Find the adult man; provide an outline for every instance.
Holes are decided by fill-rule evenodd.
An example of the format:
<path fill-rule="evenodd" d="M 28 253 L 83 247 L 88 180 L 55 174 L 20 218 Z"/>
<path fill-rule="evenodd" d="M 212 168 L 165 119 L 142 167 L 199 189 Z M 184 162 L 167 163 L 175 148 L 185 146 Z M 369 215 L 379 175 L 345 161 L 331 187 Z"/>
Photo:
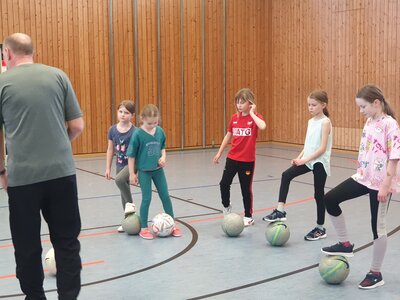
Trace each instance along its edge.
<path fill-rule="evenodd" d="M 81 134 L 84 125 L 81 111 L 69 79 L 66 74 L 59 69 L 41 64 L 35 64 L 33 60 L 33 42 L 27 34 L 15 33 L 5 39 L 3 45 L 3 54 L 8 70 L 0 75 L 0 124 L 4 125 L 7 151 L 7 172 L 4 166 L 4 150 L 3 132 L 0 132 L 0 156 L 0 182 L 9 195 L 10 228 L 15 250 L 16 272 L 21 288 L 27 299 L 46 299 L 43 288 L 42 248 L 40 236 L 41 212 L 49 227 L 50 237 L 55 251 L 57 270 L 57 286 L 59 299 L 76 299 L 80 290 L 80 280 L 81 262 L 79 254 L 80 248 L 78 237 L 81 227 L 78 203 L 75 169 L 70 142 Z"/>

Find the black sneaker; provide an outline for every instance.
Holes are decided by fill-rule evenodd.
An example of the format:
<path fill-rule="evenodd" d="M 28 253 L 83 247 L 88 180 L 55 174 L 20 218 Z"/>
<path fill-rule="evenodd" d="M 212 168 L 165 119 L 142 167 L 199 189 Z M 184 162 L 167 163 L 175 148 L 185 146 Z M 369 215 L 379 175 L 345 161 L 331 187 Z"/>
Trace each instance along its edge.
<path fill-rule="evenodd" d="M 317 227 L 316 227 L 310 231 L 304 238 L 306 240 L 311 241 L 315 241 L 319 239 L 323 239 L 327 237 L 326 230 L 325 228 L 321 229 Z"/>
<path fill-rule="evenodd" d="M 345 246 L 340 242 L 337 243 L 337 244 L 327 247 L 322 248 L 321 251 L 326 254 L 331 255 L 341 255 L 347 257 L 353 257 L 354 255 L 353 251 L 354 245 L 354 244 L 351 245 L 347 247 Z"/>
<path fill-rule="evenodd" d="M 384 285 L 384 282 L 381 273 L 378 275 L 375 274 L 371 272 L 369 272 L 366 276 L 364 280 L 360 283 L 358 287 L 361 289 L 371 289 Z"/>
<path fill-rule="evenodd" d="M 280 221 L 284 221 L 287 220 L 286 216 L 286 212 L 282 212 L 276 209 L 274 209 L 272 213 L 262 218 L 263 221 L 272 222 Z"/>

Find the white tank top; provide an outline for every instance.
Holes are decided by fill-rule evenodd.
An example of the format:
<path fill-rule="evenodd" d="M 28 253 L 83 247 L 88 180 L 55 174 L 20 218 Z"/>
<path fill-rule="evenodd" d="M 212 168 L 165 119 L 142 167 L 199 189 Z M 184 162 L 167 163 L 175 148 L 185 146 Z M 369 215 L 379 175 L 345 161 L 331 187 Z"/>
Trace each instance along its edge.
<path fill-rule="evenodd" d="M 303 157 L 307 157 L 313 153 L 319 148 L 321 144 L 322 134 L 322 127 L 323 123 L 326 119 L 330 121 L 328 117 L 325 116 L 320 119 L 316 120 L 313 118 L 308 121 L 308 125 L 304 147 L 304 152 Z M 330 132 L 328 138 L 328 142 L 326 150 L 324 153 L 315 159 L 310 161 L 305 165 L 312 170 L 315 163 L 320 162 L 323 164 L 326 174 L 330 177 L 330 160 L 332 145 L 332 125 L 330 122 Z"/>

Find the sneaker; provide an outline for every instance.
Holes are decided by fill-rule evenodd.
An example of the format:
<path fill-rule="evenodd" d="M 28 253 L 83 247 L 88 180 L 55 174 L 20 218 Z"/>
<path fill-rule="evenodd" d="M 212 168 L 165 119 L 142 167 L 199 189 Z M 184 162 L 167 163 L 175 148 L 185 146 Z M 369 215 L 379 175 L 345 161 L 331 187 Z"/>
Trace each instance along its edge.
<path fill-rule="evenodd" d="M 223 207 L 223 211 L 222 209 L 224 215 L 227 215 L 232 212 L 232 206 L 230 205 L 227 207 Z"/>
<path fill-rule="evenodd" d="M 124 230 L 122 226 L 119 226 L 117 230 L 119 233 L 123 233 L 124 231 Z"/>
<path fill-rule="evenodd" d="M 341 255 L 347 257 L 353 257 L 354 255 L 353 251 L 354 245 L 353 243 L 351 246 L 345 246 L 340 242 L 337 243 L 337 244 L 327 247 L 322 248 L 321 251 L 326 254 L 331 255 Z"/>
<path fill-rule="evenodd" d="M 171 234 L 172 236 L 177 237 L 181 237 L 182 235 L 181 230 L 179 229 L 180 228 L 175 226 Z"/>
<path fill-rule="evenodd" d="M 304 238 L 306 240 L 310 241 L 314 241 L 319 239 L 323 239 L 327 237 L 326 230 L 325 228 L 321 229 L 318 227 L 316 227 L 310 231 Z"/>
<path fill-rule="evenodd" d="M 286 212 L 282 212 L 276 209 L 274 209 L 272 213 L 262 218 L 263 221 L 272 222 L 281 221 L 285 221 L 287 220 L 286 216 Z"/>
<path fill-rule="evenodd" d="M 244 226 L 247 227 L 253 225 L 254 225 L 254 219 L 250 217 L 243 217 Z"/>
<path fill-rule="evenodd" d="M 370 272 L 366 275 L 365 279 L 357 286 L 361 289 L 371 289 L 384 285 L 384 283 L 381 272 L 379 275 L 374 274 L 373 272 Z"/>
<path fill-rule="evenodd" d="M 154 237 L 150 231 L 148 230 L 150 229 L 145 228 L 143 230 L 142 228 L 140 232 L 139 233 L 140 237 L 144 238 L 142 239 L 147 239 L 149 240 L 154 238 Z"/>
<path fill-rule="evenodd" d="M 125 210 L 124 211 L 126 217 L 128 215 L 136 212 L 136 207 L 134 203 L 127 202 L 125 206 Z"/>

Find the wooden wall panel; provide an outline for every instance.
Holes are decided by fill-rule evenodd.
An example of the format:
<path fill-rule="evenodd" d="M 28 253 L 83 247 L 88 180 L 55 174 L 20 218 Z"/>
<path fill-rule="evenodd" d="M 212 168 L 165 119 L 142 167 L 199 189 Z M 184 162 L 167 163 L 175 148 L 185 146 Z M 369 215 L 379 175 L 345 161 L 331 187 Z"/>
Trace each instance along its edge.
<path fill-rule="evenodd" d="M 224 136 L 225 131 L 224 124 L 224 58 L 224 10 L 223 1 L 209 0 L 205 2 L 204 16 L 205 22 L 204 26 L 205 36 L 204 40 L 205 72 L 205 91 L 204 95 L 205 101 L 205 118 L 206 130 L 205 134 L 206 138 L 206 146 L 212 146 L 216 144 L 220 144 Z M 232 104 L 228 101 L 230 106 Z"/>
<path fill-rule="evenodd" d="M 157 23 L 157 0 L 138 0 L 137 2 L 138 46 L 137 44 L 138 52 L 138 58 L 139 98 L 137 102 L 139 110 L 145 105 L 150 103 L 158 105 L 157 61 Z"/>
<path fill-rule="evenodd" d="M 75 153 L 105 152 L 107 128 L 111 125 L 112 107 L 111 83 L 115 85 L 115 102 L 138 95 L 137 103 L 139 110 L 146 103 L 159 104 L 162 114 L 162 124 L 167 133 L 169 148 L 202 147 L 205 135 L 205 146 L 219 144 L 224 134 L 224 124 L 234 112 L 233 97 L 239 88 L 248 87 L 254 90 L 258 101 L 258 110 L 266 119 L 268 129 L 260 134 L 259 141 L 275 141 L 302 144 L 309 116 L 306 103 L 307 96 L 314 88 L 325 88 L 330 96 L 329 108 L 335 132 L 334 147 L 344 149 L 357 149 L 360 130 L 364 122 L 354 103 L 354 95 L 360 86 L 372 82 L 381 86 L 395 110 L 399 107 L 398 93 L 400 49 L 399 27 L 400 3 L 390 0 L 331 0 L 327 1 L 311 0 L 198 0 L 192 1 L 170 0 L 136 0 L 113 0 L 113 42 L 115 77 L 111 82 L 109 43 L 109 0 L 83 0 L 38 1 L 31 0 L 2 0 L 0 4 L 1 22 L 0 33 L 2 37 L 17 31 L 26 32 L 34 38 L 36 49 L 35 60 L 61 68 L 70 76 L 85 115 L 86 131 L 73 145 Z M 134 23 L 138 25 L 138 45 L 134 44 Z M 158 3 L 160 7 L 160 33 L 157 26 Z M 137 21 L 133 15 L 135 2 L 137 11 Z M 225 29 L 226 36 L 225 53 L 223 46 Z M 204 53 L 204 72 L 201 64 Z M 204 26 L 204 42 L 202 38 L 202 26 Z M 136 74 L 139 79 L 136 92 Z M 202 12 L 206 21 L 202 25 Z M 138 67 L 134 64 L 138 54 Z M 226 86 L 224 86 L 224 71 L 226 75 Z M 203 112 L 206 120 L 203 128 Z"/>
<path fill-rule="evenodd" d="M 115 91 L 115 109 L 122 100 L 130 99 L 136 101 L 135 96 L 135 66 L 134 29 L 133 6 L 133 0 L 119 0 L 117 1 L 113 1 L 112 23 L 113 29 L 113 40 L 114 62 L 114 82 L 113 80 Z M 115 118 L 115 122 L 117 122 L 117 118 Z M 116 116 L 116 112 L 113 112 Z"/>
<path fill-rule="evenodd" d="M 0 4 L 1 25 L 0 34 L 2 38 L 14 32 L 24 32 L 32 36 L 35 46 L 35 62 L 52 65 L 63 69 L 70 77 L 84 114 L 86 129 L 82 136 L 73 143 L 73 149 L 75 153 L 89 153 L 104 152 L 106 148 L 106 133 L 111 121 L 110 116 L 110 84 L 108 38 L 108 1 L 84 0 L 73 1 L 69 0 L 56 1 L 46 0 L 39 1 L 29 0 L 2 0 Z"/>
<path fill-rule="evenodd" d="M 306 105 L 306 98 L 310 91 L 316 88 L 326 89 L 330 97 L 329 109 L 334 128 L 334 148 L 357 150 L 361 131 L 364 121 L 357 108 L 354 99 L 358 88 L 368 83 L 379 84 L 395 110 L 400 106 L 398 97 L 400 74 L 396 67 L 400 62 L 400 40 L 398 36 L 400 5 L 398 1 L 360 0 L 333 0 L 329 1 L 303 0 L 280 1 L 274 0 L 272 4 L 272 13 L 273 23 L 272 32 L 273 64 L 272 68 L 273 84 L 273 98 L 274 124 L 271 139 L 275 141 L 303 144 L 309 114 Z M 286 120 L 283 127 L 281 120 Z"/>
<path fill-rule="evenodd" d="M 203 144 L 203 106 L 202 83 L 202 0 L 193 0 L 191 1 L 183 1 L 183 13 L 184 59 L 184 141 L 184 147 L 201 147 Z"/>
<path fill-rule="evenodd" d="M 182 148 L 182 116 L 183 112 L 182 99 L 182 65 L 181 44 L 182 38 L 181 33 L 181 11 L 180 0 L 169 0 L 165 1 L 160 1 L 160 29 L 161 72 L 161 98 L 162 124 L 167 136 L 167 148 Z"/>
<path fill-rule="evenodd" d="M 270 2 L 261 0 L 254 1 L 238 0 L 226 0 L 226 13 L 227 17 L 226 24 L 226 107 L 227 114 L 226 119 L 229 122 L 231 115 L 236 112 L 234 104 L 234 96 L 239 89 L 246 87 L 252 89 L 256 96 L 257 104 L 257 110 L 263 115 L 266 120 L 269 129 L 272 123 L 269 120 L 271 113 L 269 100 L 270 98 L 270 89 L 273 83 L 270 80 L 270 61 L 269 30 L 271 25 Z M 269 141 L 270 129 L 259 133 L 259 141 Z"/>

